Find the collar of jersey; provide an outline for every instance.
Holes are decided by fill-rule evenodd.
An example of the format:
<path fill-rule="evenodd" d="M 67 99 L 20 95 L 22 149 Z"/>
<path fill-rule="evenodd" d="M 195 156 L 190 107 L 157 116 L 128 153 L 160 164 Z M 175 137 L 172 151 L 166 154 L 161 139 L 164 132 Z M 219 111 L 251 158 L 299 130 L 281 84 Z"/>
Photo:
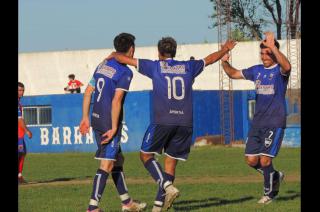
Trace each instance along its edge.
<path fill-rule="evenodd" d="M 271 69 L 275 68 L 278 64 L 277 62 L 275 65 L 268 67 L 263 67 L 266 69 Z"/>
<path fill-rule="evenodd" d="M 168 59 L 164 59 L 167 60 L 173 60 L 173 58 L 166 58 Z"/>

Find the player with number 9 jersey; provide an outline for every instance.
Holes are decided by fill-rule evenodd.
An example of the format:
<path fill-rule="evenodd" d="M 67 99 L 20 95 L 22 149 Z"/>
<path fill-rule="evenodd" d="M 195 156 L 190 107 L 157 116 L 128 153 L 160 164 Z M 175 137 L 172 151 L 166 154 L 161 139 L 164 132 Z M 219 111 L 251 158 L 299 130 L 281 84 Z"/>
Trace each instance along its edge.
<path fill-rule="evenodd" d="M 92 128 L 101 132 L 105 132 L 112 128 L 111 112 L 112 102 L 116 89 L 127 91 L 129 90 L 130 83 L 133 75 L 131 70 L 125 65 L 119 63 L 114 59 L 110 60 L 105 60 L 97 67 L 89 84 L 95 88 L 93 109 L 91 119 Z M 122 121 L 122 111 L 119 118 L 119 125 Z"/>

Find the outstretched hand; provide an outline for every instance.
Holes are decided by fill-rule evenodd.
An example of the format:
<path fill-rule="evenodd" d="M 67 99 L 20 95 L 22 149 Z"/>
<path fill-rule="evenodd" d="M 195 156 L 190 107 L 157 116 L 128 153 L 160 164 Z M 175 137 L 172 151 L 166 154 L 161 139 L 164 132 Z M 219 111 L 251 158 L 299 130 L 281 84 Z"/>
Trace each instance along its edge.
<path fill-rule="evenodd" d="M 266 38 L 266 39 L 261 42 L 267 47 L 273 49 L 271 48 L 275 47 L 275 43 L 274 34 L 273 32 L 268 31 L 264 33 L 264 34 Z"/>
<path fill-rule="evenodd" d="M 233 49 L 236 44 L 237 44 L 236 41 L 232 40 L 228 40 L 225 42 L 226 43 L 222 45 L 222 48 L 227 48 L 229 51 Z"/>

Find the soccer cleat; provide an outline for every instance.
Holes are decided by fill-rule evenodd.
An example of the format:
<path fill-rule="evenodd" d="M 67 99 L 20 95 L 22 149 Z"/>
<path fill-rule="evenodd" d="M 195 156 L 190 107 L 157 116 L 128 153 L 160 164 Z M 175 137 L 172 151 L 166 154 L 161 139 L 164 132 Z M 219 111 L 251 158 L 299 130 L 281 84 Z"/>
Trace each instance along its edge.
<path fill-rule="evenodd" d="M 273 186 L 274 188 L 273 195 L 274 197 L 278 195 L 280 186 L 280 184 L 283 180 L 285 175 L 284 174 L 283 172 L 279 171 L 278 172 L 279 175 L 278 180 L 275 181 Z"/>
<path fill-rule="evenodd" d="M 165 195 L 165 199 L 164 203 L 163 208 L 164 211 L 169 209 L 172 205 L 174 201 L 178 196 L 179 198 L 179 190 L 176 188 L 171 184 L 172 185 L 167 186 L 165 189 L 166 193 Z"/>
<path fill-rule="evenodd" d="M 163 207 L 161 207 L 154 205 L 152 209 L 152 212 L 161 212 L 162 208 Z"/>
<path fill-rule="evenodd" d="M 18 183 L 21 184 L 27 184 L 27 181 L 21 176 L 22 177 L 18 177 Z"/>
<path fill-rule="evenodd" d="M 92 211 L 88 210 L 85 212 L 104 212 L 102 209 L 98 208 L 97 209 L 91 210 Z"/>
<path fill-rule="evenodd" d="M 264 196 L 257 202 L 260 204 L 267 204 L 271 203 L 273 199 L 268 196 Z"/>
<path fill-rule="evenodd" d="M 122 212 L 140 212 L 144 210 L 147 206 L 147 204 L 146 203 L 135 200 L 132 200 L 131 202 L 125 205 L 122 205 Z"/>

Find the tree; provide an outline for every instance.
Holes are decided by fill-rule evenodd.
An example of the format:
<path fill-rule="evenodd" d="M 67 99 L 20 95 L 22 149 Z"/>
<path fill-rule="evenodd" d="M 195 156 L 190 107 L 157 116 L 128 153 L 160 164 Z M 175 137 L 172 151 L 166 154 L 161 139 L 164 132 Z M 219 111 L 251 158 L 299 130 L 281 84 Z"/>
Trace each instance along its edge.
<path fill-rule="evenodd" d="M 300 7 L 301 1 L 299 0 L 289 0 L 287 3 L 288 11 L 289 27 L 286 29 L 291 31 L 288 32 L 290 33 L 290 37 L 294 39 L 296 36 L 300 37 L 300 33 L 299 35 L 300 30 L 299 25 L 300 27 L 300 15 L 299 17 L 300 11 Z"/>
<path fill-rule="evenodd" d="M 262 39 L 264 29 L 268 26 L 276 25 L 276 35 L 278 40 L 282 38 L 283 19 L 285 8 L 285 4 L 286 0 L 261 0 L 263 1 L 255 0 L 228 0 L 231 4 L 230 12 L 225 0 L 209 0 L 213 3 L 214 9 L 214 13 L 210 17 L 214 19 L 218 18 L 218 8 L 220 13 L 222 21 L 221 24 L 227 24 L 228 12 L 230 15 L 230 21 L 236 29 L 238 29 L 244 33 L 246 37 L 250 37 L 252 39 L 258 40 Z M 214 23 L 211 27 L 217 27 L 219 23 Z M 299 15 L 299 14 L 294 12 L 294 8 L 290 14 Z M 295 2 L 301 2 L 298 0 L 289 0 Z M 292 23 L 297 18 L 291 18 Z M 296 26 L 297 21 L 292 25 Z M 295 27 L 291 27 L 293 31 Z M 300 6 L 300 3 L 296 4 Z"/>

